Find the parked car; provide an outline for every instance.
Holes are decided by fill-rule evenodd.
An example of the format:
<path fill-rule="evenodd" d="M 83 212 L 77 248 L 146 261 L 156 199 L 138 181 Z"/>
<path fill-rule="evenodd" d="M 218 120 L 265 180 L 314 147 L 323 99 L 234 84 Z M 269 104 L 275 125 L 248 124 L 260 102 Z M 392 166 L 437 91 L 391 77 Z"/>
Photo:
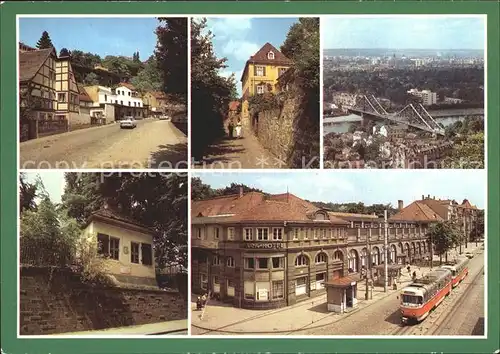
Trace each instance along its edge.
<path fill-rule="evenodd" d="M 121 129 L 126 128 L 136 128 L 137 124 L 136 121 L 133 116 L 127 116 L 125 117 L 120 122 L 120 127 Z"/>
<path fill-rule="evenodd" d="M 467 258 L 472 259 L 474 256 L 475 255 L 471 252 L 466 252 L 465 255 Z"/>
<path fill-rule="evenodd" d="M 166 115 L 161 115 L 159 116 L 159 120 L 169 120 L 171 119 L 168 115 L 164 114 Z"/>

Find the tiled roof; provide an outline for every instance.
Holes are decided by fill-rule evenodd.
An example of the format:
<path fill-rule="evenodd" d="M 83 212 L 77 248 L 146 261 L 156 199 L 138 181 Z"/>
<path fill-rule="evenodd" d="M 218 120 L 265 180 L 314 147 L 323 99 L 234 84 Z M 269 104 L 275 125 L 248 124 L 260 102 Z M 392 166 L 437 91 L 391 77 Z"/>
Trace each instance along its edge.
<path fill-rule="evenodd" d="M 313 222 L 309 214 L 322 210 L 312 204 L 289 193 L 266 196 L 262 193 L 256 192 L 249 192 L 240 197 L 239 195 L 233 195 L 201 201 L 194 201 L 192 204 L 192 214 L 193 218 L 200 217 L 205 217 L 226 216 L 225 221 L 230 222 L 274 221 L 301 222 Z M 336 217 L 331 217 L 324 222 L 339 224 L 347 224 L 347 222 Z"/>
<path fill-rule="evenodd" d="M 357 283 L 357 279 L 353 277 L 349 276 L 345 276 L 340 278 L 329 280 L 325 282 L 325 286 L 337 287 L 341 288 L 345 288 L 349 287 L 353 283 Z"/>
<path fill-rule="evenodd" d="M 374 221 L 378 221 L 379 217 L 377 215 L 365 214 L 350 213 L 340 212 L 334 212 L 328 211 L 329 215 L 341 218 L 347 220 L 359 220 Z"/>
<path fill-rule="evenodd" d="M 20 82 L 30 81 L 37 73 L 40 69 L 43 64 L 51 54 L 55 54 L 54 48 L 47 48 L 49 49 L 34 50 L 36 51 L 19 52 L 19 68 L 20 76 L 19 78 Z"/>
<path fill-rule="evenodd" d="M 448 211 L 448 207 L 450 204 L 450 200 L 428 199 L 430 198 L 419 201 L 419 202 L 428 206 L 431 210 L 437 214 L 443 219 L 447 219 Z"/>
<path fill-rule="evenodd" d="M 243 79 L 243 77 L 248 68 L 248 64 L 261 64 L 290 66 L 293 62 L 282 53 L 278 49 L 268 42 L 263 46 L 263 47 L 247 60 L 245 67 L 242 73 L 241 82 Z M 267 55 L 271 50 L 274 54 L 274 59 L 268 59 Z"/>
<path fill-rule="evenodd" d="M 118 87 L 122 86 L 127 88 L 133 91 L 137 90 L 136 89 L 132 84 L 123 82 L 120 82 L 118 85 Z"/>
<path fill-rule="evenodd" d="M 136 226 L 141 228 L 149 230 L 150 229 L 146 226 L 125 216 L 119 212 L 115 210 L 111 210 L 110 208 L 105 208 L 105 207 L 100 209 L 92 214 L 90 219 L 95 218 L 101 218 L 110 219 Z"/>
<path fill-rule="evenodd" d="M 442 217 L 429 206 L 421 201 L 415 201 L 404 208 L 390 218 L 389 220 L 394 221 L 443 221 L 445 218 Z"/>
<path fill-rule="evenodd" d="M 86 90 L 85 90 L 83 85 L 82 84 L 78 84 L 79 95 L 79 99 L 80 101 L 93 102 L 91 98 L 88 94 Z"/>

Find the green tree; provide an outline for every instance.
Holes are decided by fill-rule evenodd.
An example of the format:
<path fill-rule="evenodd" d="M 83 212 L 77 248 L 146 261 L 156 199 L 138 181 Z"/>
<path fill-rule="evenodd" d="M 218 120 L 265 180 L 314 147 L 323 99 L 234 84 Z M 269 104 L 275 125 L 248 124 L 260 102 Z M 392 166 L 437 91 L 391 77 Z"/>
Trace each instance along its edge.
<path fill-rule="evenodd" d="M 156 30 L 157 40 L 158 38 L 155 54 L 162 76 L 165 92 L 177 95 L 185 102 L 187 101 L 187 93 L 188 77 L 187 73 L 188 59 L 188 27 L 186 18 L 172 18 L 159 18 L 159 25 Z"/>
<path fill-rule="evenodd" d="M 442 256 L 445 255 L 445 261 L 448 262 L 448 251 L 460 244 L 459 243 L 461 238 L 460 233 L 452 222 L 448 221 L 434 223 L 429 227 L 428 231 L 427 236 L 429 240 L 434 247 L 436 254 L 440 256 L 440 262 L 442 262 Z"/>
<path fill-rule="evenodd" d="M 108 55 L 102 60 L 102 65 L 111 72 L 117 74 L 121 76 L 127 77 L 131 76 L 131 69 L 130 65 L 132 61 L 126 58 L 119 56 L 114 56 Z"/>
<path fill-rule="evenodd" d="M 197 177 L 193 177 L 192 179 L 191 177 L 191 199 L 195 201 L 196 200 L 201 200 L 208 199 L 215 196 L 215 191 L 209 186 L 211 185 L 204 184 L 201 179 Z"/>
<path fill-rule="evenodd" d="M 87 74 L 84 79 L 83 82 L 85 85 L 99 85 L 99 76 L 93 72 L 91 72 Z"/>
<path fill-rule="evenodd" d="M 92 69 L 97 65 L 101 65 L 101 58 L 99 55 L 87 52 L 85 54 L 83 51 L 79 50 L 74 50 L 72 51 L 71 52 L 71 63 L 74 65 Z"/>
<path fill-rule="evenodd" d="M 474 221 L 473 226 L 470 233 L 470 240 L 475 241 L 476 241 L 484 237 L 484 210 L 478 210 L 477 218 L 475 222 Z"/>
<path fill-rule="evenodd" d="M 38 49 L 42 49 L 53 48 L 54 46 L 52 42 L 48 32 L 47 31 L 43 31 L 43 32 L 40 39 L 38 41 L 36 45 L 36 46 Z"/>
<path fill-rule="evenodd" d="M 70 52 L 67 48 L 63 48 L 60 50 L 59 57 L 69 57 L 71 53 Z"/>
<path fill-rule="evenodd" d="M 212 42 L 214 35 L 209 31 L 207 31 L 206 19 L 192 20 L 191 25 L 191 116 L 192 121 L 191 130 L 192 152 L 193 158 L 198 161 L 202 159 L 207 147 L 224 134 L 223 125 L 223 117 L 227 116 L 229 103 L 235 90 L 235 83 L 232 77 L 226 78 L 220 75 L 220 70 L 227 67 L 225 64 L 227 58 L 217 58 L 214 52 Z"/>
<path fill-rule="evenodd" d="M 163 82 L 160 71 L 158 68 L 158 64 L 155 57 L 152 55 L 144 65 L 144 68 L 139 71 L 137 75 L 131 79 L 131 82 L 134 86 L 138 90 L 142 92 L 153 91 L 163 91 Z"/>
<path fill-rule="evenodd" d="M 20 214 L 24 211 L 34 211 L 36 208 L 35 198 L 37 197 L 37 193 L 38 187 L 37 183 L 30 183 L 26 181 L 26 173 L 20 173 L 19 193 L 20 201 Z"/>
<path fill-rule="evenodd" d="M 444 164 L 445 168 L 455 168 L 478 169 L 484 168 L 484 133 L 480 132 L 466 137 L 465 140 L 462 140 L 454 144 L 452 150 L 451 155 L 444 159 Z"/>

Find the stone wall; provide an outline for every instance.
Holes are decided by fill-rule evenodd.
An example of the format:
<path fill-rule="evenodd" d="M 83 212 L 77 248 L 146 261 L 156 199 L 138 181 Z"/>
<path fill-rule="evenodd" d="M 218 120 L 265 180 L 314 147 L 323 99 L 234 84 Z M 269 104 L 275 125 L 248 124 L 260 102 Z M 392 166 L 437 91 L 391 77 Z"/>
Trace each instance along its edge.
<path fill-rule="evenodd" d="M 283 161 L 287 162 L 292 148 L 294 144 L 294 123 L 298 110 L 298 104 L 297 100 L 293 98 L 290 98 L 285 101 L 282 109 L 277 109 L 259 112 L 257 120 L 252 122 L 256 135 L 262 145 Z"/>
<path fill-rule="evenodd" d="M 187 307 L 186 300 L 177 292 L 131 289 L 97 287 L 84 284 L 80 281 L 79 276 L 68 270 L 29 267 L 22 267 L 20 275 L 20 335 L 38 335 L 93 330 L 144 324 L 183 319 L 187 319 Z"/>

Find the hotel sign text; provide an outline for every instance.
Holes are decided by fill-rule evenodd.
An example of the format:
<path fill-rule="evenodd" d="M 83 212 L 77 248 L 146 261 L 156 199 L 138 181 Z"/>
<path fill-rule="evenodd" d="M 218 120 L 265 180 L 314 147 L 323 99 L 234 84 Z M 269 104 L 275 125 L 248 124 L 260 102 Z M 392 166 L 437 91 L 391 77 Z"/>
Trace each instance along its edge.
<path fill-rule="evenodd" d="M 277 242 L 256 242 L 252 243 L 244 243 L 244 248 L 253 249 L 279 249 L 284 248 L 283 243 Z"/>

